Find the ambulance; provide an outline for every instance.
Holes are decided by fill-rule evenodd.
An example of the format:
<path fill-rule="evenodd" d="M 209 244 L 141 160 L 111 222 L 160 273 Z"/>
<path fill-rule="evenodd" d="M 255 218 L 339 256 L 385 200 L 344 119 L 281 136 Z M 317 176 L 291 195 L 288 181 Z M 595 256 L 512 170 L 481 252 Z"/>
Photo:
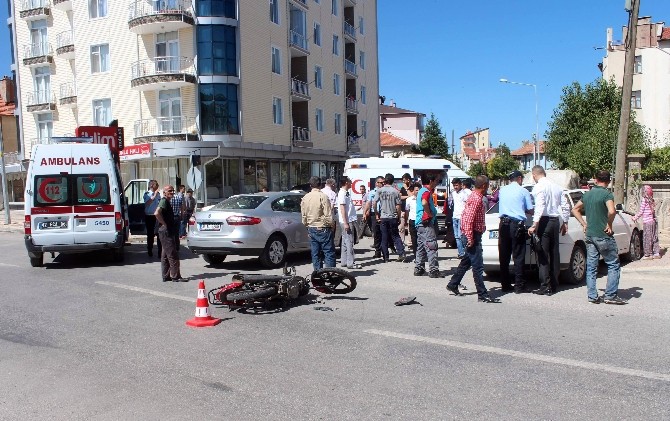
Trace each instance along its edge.
<path fill-rule="evenodd" d="M 434 197 L 438 211 L 438 223 L 441 230 L 446 229 L 446 217 L 443 213 L 444 203 L 447 200 L 451 185 L 451 181 L 455 178 L 471 178 L 451 161 L 445 159 L 420 157 L 408 157 L 390 158 L 373 157 L 369 158 L 351 158 L 345 162 L 344 173 L 352 182 L 352 200 L 361 214 L 361 203 L 362 199 L 360 186 L 366 186 L 368 192 L 375 186 L 374 182 L 377 176 L 384 176 L 388 173 L 393 173 L 397 187 L 402 185 L 401 178 L 406 172 L 416 181 L 423 179 L 430 174 L 435 174 L 443 181 L 436 187 Z"/>
<path fill-rule="evenodd" d="M 126 202 L 123 196 L 119 168 L 111 145 L 96 143 L 94 138 L 52 138 L 50 144 L 40 144 L 33 147 L 26 180 L 25 201 L 24 239 L 32 267 L 43 266 L 44 253 L 77 253 L 98 250 L 108 250 L 115 261 L 122 261 L 124 256 L 124 245 L 128 239 Z"/>

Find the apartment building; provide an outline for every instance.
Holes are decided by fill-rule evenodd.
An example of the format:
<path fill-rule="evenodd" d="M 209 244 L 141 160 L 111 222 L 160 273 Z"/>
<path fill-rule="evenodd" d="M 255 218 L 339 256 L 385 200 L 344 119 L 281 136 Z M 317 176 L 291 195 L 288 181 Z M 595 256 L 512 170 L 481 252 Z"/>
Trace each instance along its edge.
<path fill-rule="evenodd" d="M 391 100 L 389 105 L 379 104 L 380 122 L 380 131 L 389 133 L 394 136 L 399 137 L 413 144 L 419 144 L 425 129 L 425 114 L 397 107 L 395 101 Z"/>
<path fill-rule="evenodd" d="M 656 141 L 655 147 L 670 146 L 670 79 L 669 75 L 670 63 L 670 27 L 665 27 L 663 22 L 653 23 L 651 17 L 640 17 L 638 22 L 631 105 L 636 121 L 645 127 Z M 613 79 L 618 86 L 623 86 L 623 78 L 625 59 L 625 40 L 628 28 L 624 26 L 622 30 L 623 41 L 613 40 L 613 32 L 611 28 L 607 28 L 607 38 L 606 55 L 600 65 L 603 79 L 608 80 Z"/>
<path fill-rule="evenodd" d="M 77 126 L 107 125 L 114 119 L 125 129 L 126 148 L 121 159 L 124 179 L 155 178 L 161 183 L 188 183 L 186 175 L 196 154 L 200 156 L 205 176 L 202 194 L 214 201 L 238 193 L 259 191 L 265 187 L 279 191 L 307 181 L 311 175 L 334 176 L 341 173 L 345 159 L 353 154 L 379 156 L 378 77 L 376 0 L 53 0 L 10 0 L 10 22 L 14 47 L 24 159 L 29 159 L 32 145 L 50 141 L 52 136 L 71 135 Z"/>

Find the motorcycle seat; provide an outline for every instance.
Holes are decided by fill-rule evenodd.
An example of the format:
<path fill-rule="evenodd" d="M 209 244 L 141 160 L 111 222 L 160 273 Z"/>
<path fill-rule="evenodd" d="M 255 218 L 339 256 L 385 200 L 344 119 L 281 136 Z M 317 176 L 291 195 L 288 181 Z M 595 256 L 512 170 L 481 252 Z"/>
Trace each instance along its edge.
<path fill-rule="evenodd" d="M 234 278 L 248 284 L 268 282 L 279 282 L 290 277 L 282 275 L 259 275 L 237 274 Z"/>

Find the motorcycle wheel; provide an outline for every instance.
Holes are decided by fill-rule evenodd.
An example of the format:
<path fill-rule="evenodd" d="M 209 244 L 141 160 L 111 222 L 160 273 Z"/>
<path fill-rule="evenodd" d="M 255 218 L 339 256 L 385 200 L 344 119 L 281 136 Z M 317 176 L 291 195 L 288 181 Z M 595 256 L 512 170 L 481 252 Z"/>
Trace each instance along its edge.
<path fill-rule="evenodd" d="M 346 294 L 356 289 L 357 283 L 354 275 L 344 269 L 338 268 L 323 268 L 313 273 L 312 278 L 313 282 L 315 277 L 320 279 L 314 287 L 320 292 L 332 294 Z M 319 288 L 318 283 L 322 283 L 324 287 Z"/>
<path fill-rule="evenodd" d="M 276 286 L 264 286 L 256 289 L 231 292 L 227 294 L 226 299 L 228 301 L 237 301 L 254 300 L 272 297 L 277 294 L 277 290 Z"/>

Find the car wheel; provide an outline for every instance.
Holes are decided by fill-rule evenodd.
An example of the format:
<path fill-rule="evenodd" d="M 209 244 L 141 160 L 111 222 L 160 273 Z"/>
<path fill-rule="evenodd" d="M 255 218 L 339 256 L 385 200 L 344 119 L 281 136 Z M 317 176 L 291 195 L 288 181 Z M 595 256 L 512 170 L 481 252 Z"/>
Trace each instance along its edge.
<path fill-rule="evenodd" d="M 286 259 L 287 247 L 286 242 L 280 235 L 272 235 L 268 241 L 262 253 L 259 257 L 261 263 L 264 267 L 273 268 L 281 267 L 284 263 Z"/>
<path fill-rule="evenodd" d="M 630 244 L 628 253 L 623 256 L 626 261 L 632 262 L 641 259 L 643 251 L 642 250 L 642 236 L 638 230 L 634 230 L 631 236 Z"/>
<path fill-rule="evenodd" d="M 213 265 L 220 264 L 226 259 L 227 255 L 219 254 L 205 254 L 202 256 L 206 263 Z"/>
<path fill-rule="evenodd" d="M 586 277 L 586 251 L 584 246 L 580 244 L 576 244 L 573 249 L 570 257 L 569 266 L 567 270 L 563 272 L 563 279 L 567 284 L 577 285 L 583 283 Z"/>

